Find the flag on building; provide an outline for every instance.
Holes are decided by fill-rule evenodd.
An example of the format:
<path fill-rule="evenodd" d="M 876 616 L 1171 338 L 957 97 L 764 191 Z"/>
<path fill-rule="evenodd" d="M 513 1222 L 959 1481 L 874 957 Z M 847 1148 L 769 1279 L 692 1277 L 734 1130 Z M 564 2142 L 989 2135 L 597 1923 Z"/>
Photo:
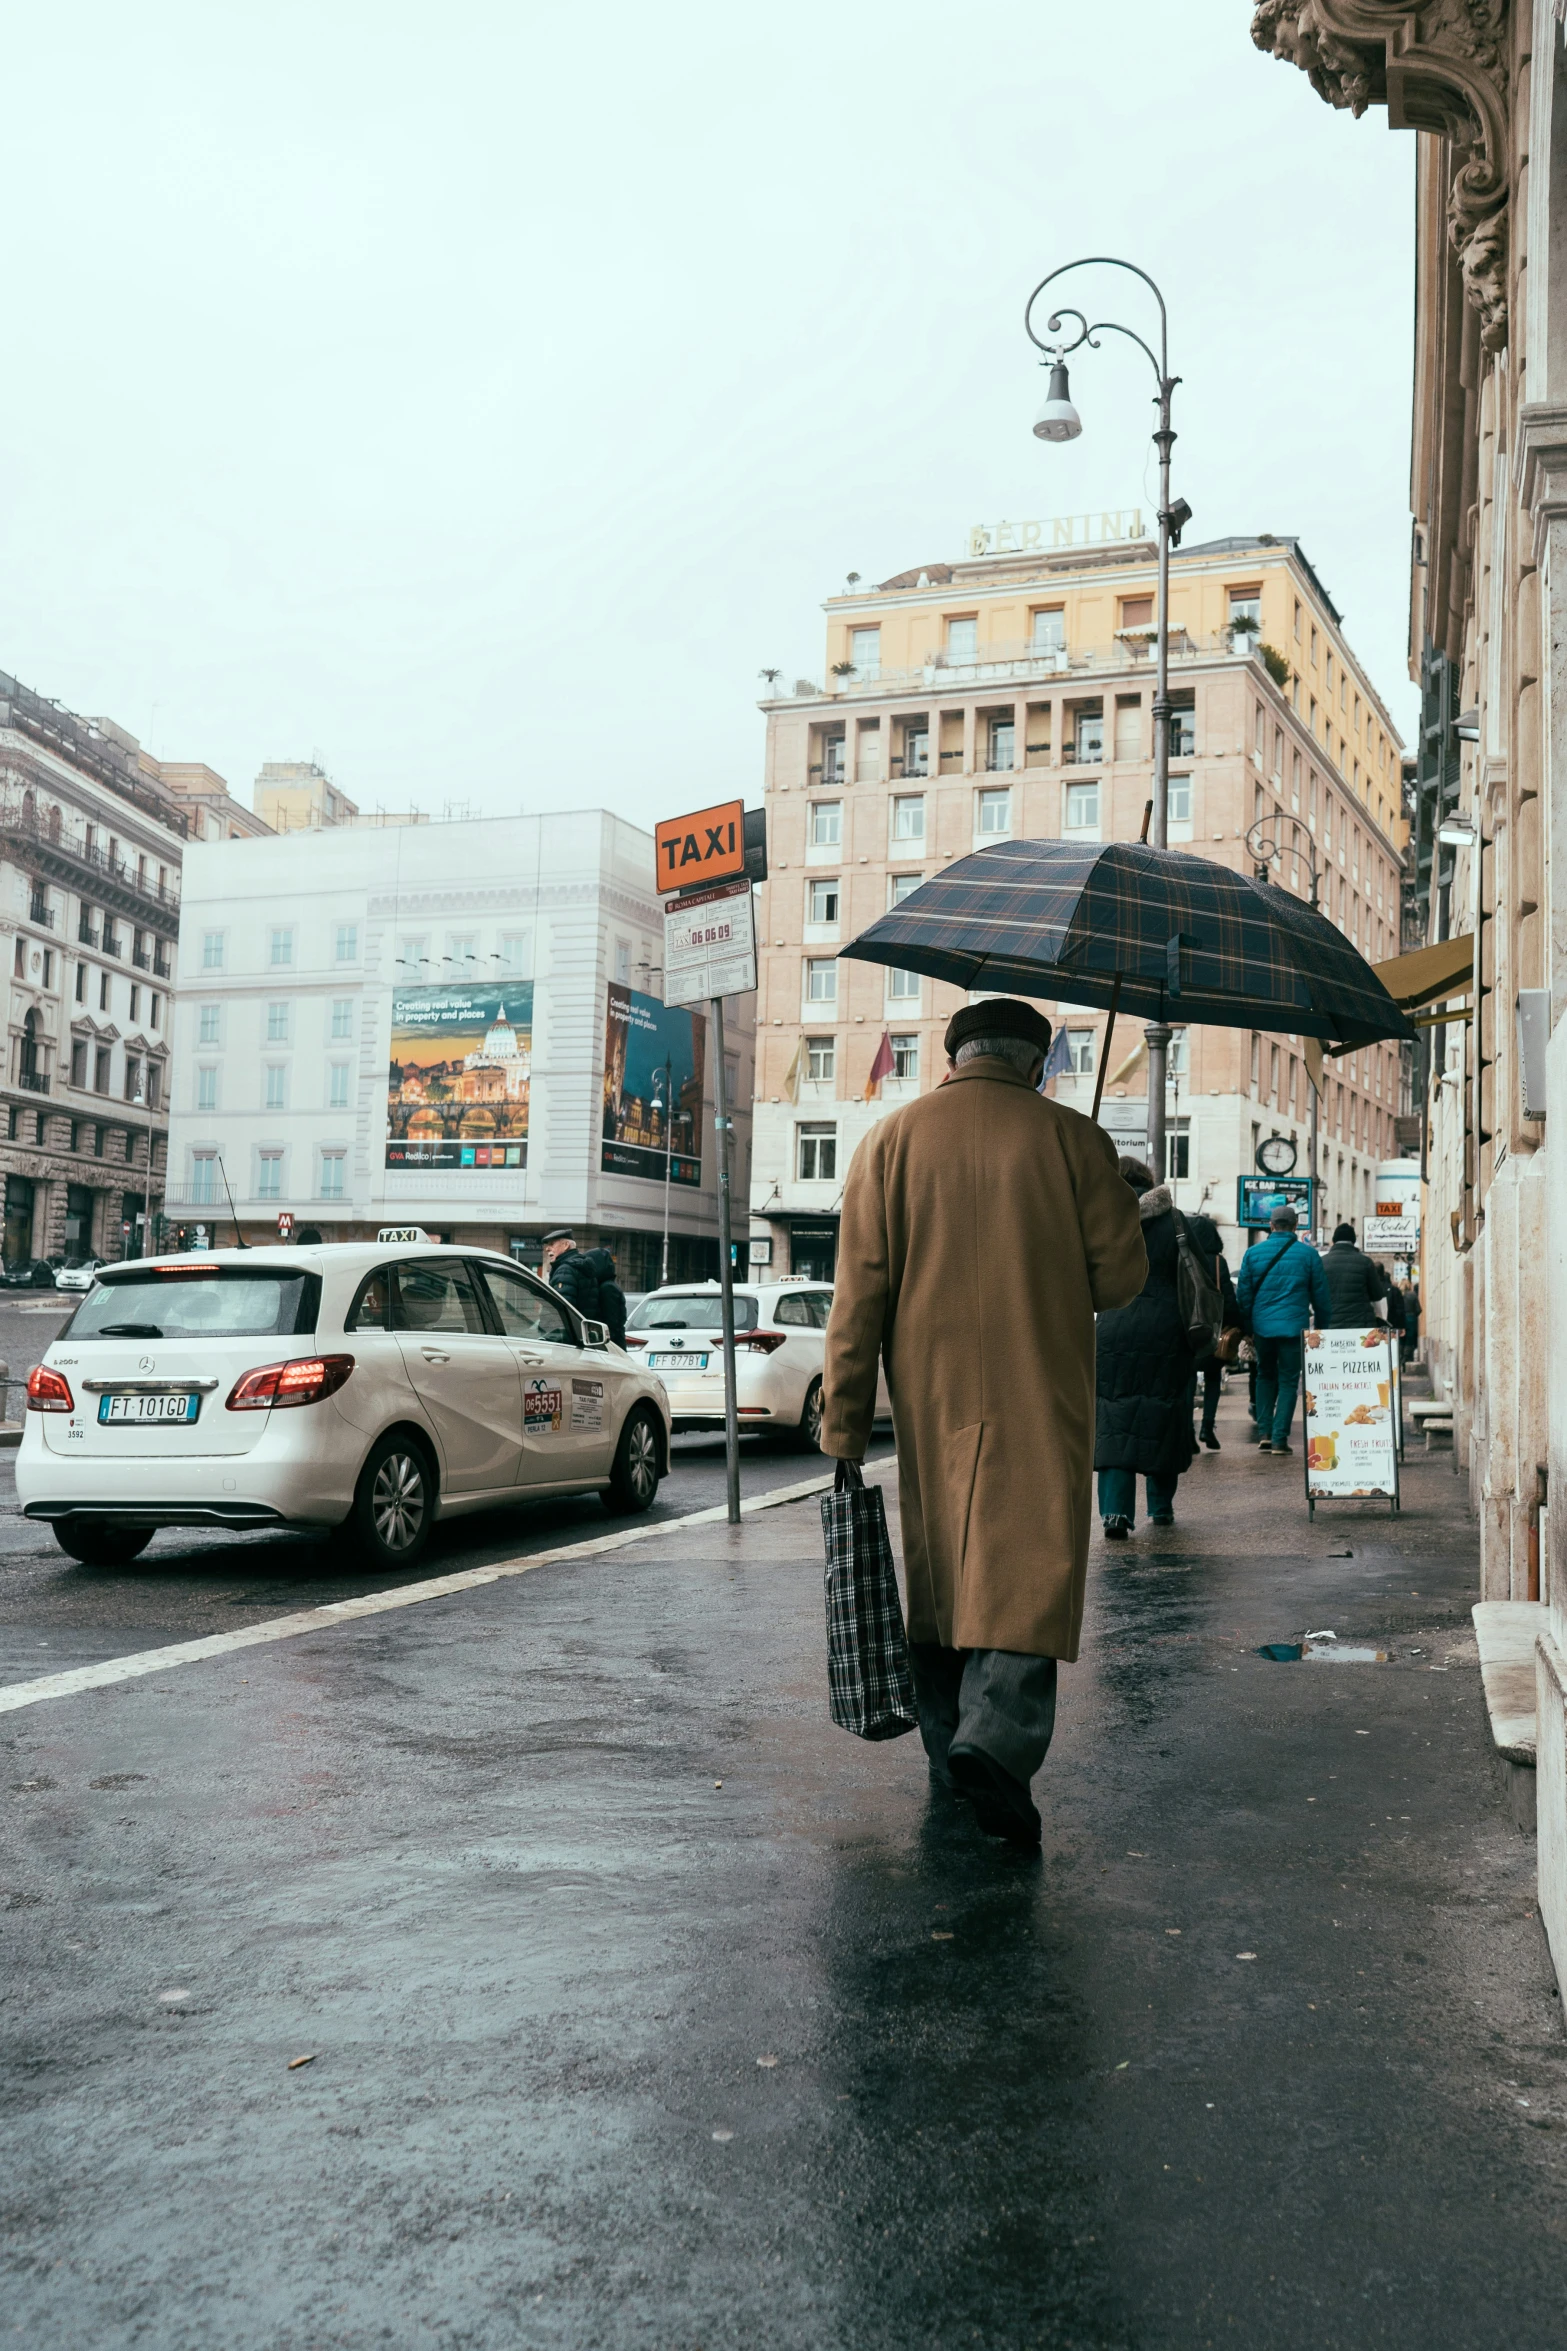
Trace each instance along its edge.
<path fill-rule="evenodd" d="M 888 1031 L 884 1030 L 869 1074 L 864 1093 L 864 1099 L 868 1102 L 874 1098 L 878 1088 L 884 1079 L 894 1074 L 895 1060 Z"/>
<path fill-rule="evenodd" d="M 784 1092 L 792 1102 L 798 1103 L 805 1065 L 806 1043 L 803 1035 L 799 1040 L 784 1079 Z"/>
<path fill-rule="evenodd" d="M 1062 1026 L 1056 1032 L 1046 1059 L 1041 1080 L 1041 1088 L 1052 1079 L 1070 1073 L 1070 1048 L 1068 1031 Z"/>

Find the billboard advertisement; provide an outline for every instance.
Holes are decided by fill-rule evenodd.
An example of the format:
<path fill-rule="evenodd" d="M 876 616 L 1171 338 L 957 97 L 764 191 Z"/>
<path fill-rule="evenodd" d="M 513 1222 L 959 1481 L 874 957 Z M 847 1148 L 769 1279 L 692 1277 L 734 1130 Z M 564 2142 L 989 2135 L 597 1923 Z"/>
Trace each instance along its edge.
<path fill-rule="evenodd" d="M 651 1178 L 681 1185 L 700 1187 L 705 1016 L 682 1007 L 671 1007 L 622 983 L 610 982 L 607 991 L 601 1169 L 603 1173 Z"/>
<path fill-rule="evenodd" d="M 533 982 L 514 980 L 497 989 L 466 984 L 397 991 L 393 998 L 385 1166 L 398 1169 L 483 1170 L 526 1167 L 531 1073 Z"/>

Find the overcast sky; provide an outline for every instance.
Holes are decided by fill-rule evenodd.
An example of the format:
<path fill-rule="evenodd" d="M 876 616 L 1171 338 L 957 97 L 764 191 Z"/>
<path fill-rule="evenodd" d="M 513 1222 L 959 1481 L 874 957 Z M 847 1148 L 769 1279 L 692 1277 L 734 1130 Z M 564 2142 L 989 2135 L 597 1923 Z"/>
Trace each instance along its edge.
<path fill-rule="evenodd" d="M 8 18 L 6 364 L 0 375 L 0 666 L 80 712 L 116 717 L 161 757 L 209 761 L 245 797 L 261 760 L 317 756 L 362 807 L 464 803 L 485 814 L 604 804 L 643 823 L 733 793 L 760 798 L 762 666 L 821 677 L 823 596 L 961 551 L 969 524 L 1152 503 L 1146 363 L 1112 339 L 1073 368 L 1083 439 L 1046 449 L 1028 431 L 1040 385 L 1019 320 L 1031 284 L 1075 253 L 1125 253 L 1165 287 L 1179 374 L 1175 484 L 1196 512 L 1191 537 L 1298 532 L 1405 734 L 1413 730 L 1406 642 L 1414 138 L 1323 106 L 1300 73 L 1253 50 L 1248 0 L 1136 0 L 1085 10 L 1054 0 L 800 0 L 784 13 L 690 1 L 577 9 L 488 0 L 62 4 Z M 1096 306 L 1139 325 L 1147 298 L 1124 277 Z"/>

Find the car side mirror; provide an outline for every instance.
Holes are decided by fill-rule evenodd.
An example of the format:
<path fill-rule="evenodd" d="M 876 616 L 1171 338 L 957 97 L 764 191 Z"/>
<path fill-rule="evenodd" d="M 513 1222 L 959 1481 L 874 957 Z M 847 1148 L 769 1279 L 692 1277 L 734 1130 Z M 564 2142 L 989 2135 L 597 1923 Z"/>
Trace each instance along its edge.
<path fill-rule="evenodd" d="M 584 1346 L 592 1348 L 600 1348 L 609 1346 L 611 1334 L 608 1325 L 604 1322 L 584 1318 L 581 1325 Z"/>

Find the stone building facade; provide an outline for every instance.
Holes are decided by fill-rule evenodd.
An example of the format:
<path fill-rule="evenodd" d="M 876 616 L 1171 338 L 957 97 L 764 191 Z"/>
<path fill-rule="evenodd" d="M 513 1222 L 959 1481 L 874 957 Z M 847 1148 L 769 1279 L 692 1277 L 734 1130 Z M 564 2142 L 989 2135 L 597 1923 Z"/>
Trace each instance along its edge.
<path fill-rule="evenodd" d="M 1375 109 L 1418 139 L 1411 667 L 1423 687 L 1423 724 L 1416 785 L 1415 914 L 1429 941 L 1470 940 L 1467 976 L 1444 1007 L 1419 1073 L 1426 1132 L 1425 1296 L 1435 1369 L 1454 1405 L 1455 1441 L 1479 1521 L 1483 1597 L 1535 1610 L 1538 1774 L 1541 1904 L 1559 1971 L 1567 1971 L 1567 1151 L 1550 1131 L 1567 1113 L 1567 885 L 1567 703 L 1567 65 L 1560 0 L 1474 0 L 1448 7 L 1389 0 L 1263 0 L 1252 25 L 1257 44 L 1304 69 L 1320 98 L 1359 115 Z"/>
<path fill-rule="evenodd" d="M 769 880 L 758 896 L 760 994 L 751 1231 L 754 1261 L 797 1272 L 831 1274 L 842 1183 L 857 1142 L 884 1112 L 942 1080 L 944 1024 L 964 997 L 955 987 L 838 958 L 841 945 L 951 860 L 1010 837 L 1136 840 L 1152 787 L 1154 549 L 1138 516 L 1086 518 L 1102 544 L 1063 522 L 976 530 L 970 554 L 829 600 L 824 688 L 806 680 L 766 703 Z M 1262 820 L 1276 846 L 1273 881 L 1308 898 L 1314 857 L 1323 909 L 1373 963 L 1398 955 L 1403 844 L 1399 735 L 1345 635 L 1334 603 L 1297 541 L 1257 534 L 1179 549 L 1171 566 L 1171 846 L 1249 868 L 1248 830 Z M 1308 1074 L 1303 1039 L 1208 1027 L 1176 1034 L 1166 1111 L 1178 1201 L 1213 1215 L 1238 1261 L 1237 1176 L 1252 1173 L 1259 1140 L 1286 1134 L 1308 1173 Z M 1326 1064 L 1320 1131 L 1321 1208 L 1330 1219 L 1371 1213 L 1377 1164 L 1396 1155 L 1405 1076 L 1400 1049 L 1383 1046 Z M 1146 1150 L 1147 1074 L 1141 1023 L 1117 1023 L 1100 1117 L 1126 1150 Z M 1068 1031 L 1070 1068 L 1051 1082 L 1058 1097 L 1089 1111 L 1104 1045 L 1104 1014 L 1068 1004 L 1048 1008 Z M 885 1036 L 894 1074 L 868 1082 Z"/>
<path fill-rule="evenodd" d="M 0 675 L 0 928 L 8 997 L 0 1153 L 6 1262 L 139 1253 L 146 1207 L 158 1216 L 164 1180 L 173 976 L 186 819 L 179 801 L 150 772 L 133 740 L 99 722 L 75 717 L 11 678 Z"/>

